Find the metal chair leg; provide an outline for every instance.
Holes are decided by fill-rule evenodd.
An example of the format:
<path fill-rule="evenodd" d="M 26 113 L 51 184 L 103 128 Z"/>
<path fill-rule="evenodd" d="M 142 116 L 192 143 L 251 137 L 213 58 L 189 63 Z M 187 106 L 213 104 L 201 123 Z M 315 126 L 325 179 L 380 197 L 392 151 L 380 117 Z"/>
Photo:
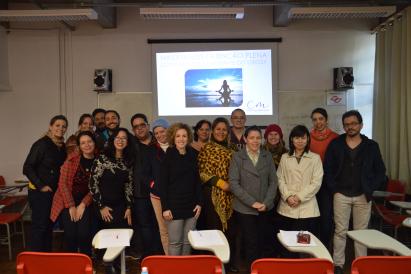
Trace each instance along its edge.
<path fill-rule="evenodd" d="M 8 223 L 5 224 L 7 228 L 7 238 L 8 242 L 9 256 L 9 260 L 12 260 L 12 255 L 11 244 L 11 240 L 10 227 Z"/>
<path fill-rule="evenodd" d="M 23 248 L 27 247 L 26 246 L 25 236 L 24 225 L 24 221 L 25 220 L 21 219 L 21 226 L 22 232 L 21 232 L 22 234 Z"/>

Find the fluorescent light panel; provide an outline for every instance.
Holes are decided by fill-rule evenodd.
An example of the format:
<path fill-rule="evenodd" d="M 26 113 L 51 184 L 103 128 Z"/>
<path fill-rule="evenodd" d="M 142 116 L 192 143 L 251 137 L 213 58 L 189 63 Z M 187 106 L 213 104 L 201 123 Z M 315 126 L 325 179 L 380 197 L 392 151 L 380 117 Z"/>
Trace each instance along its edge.
<path fill-rule="evenodd" d="M 356 18 L 370 18 L 387 17 L 396 12 L 396 6 L 373 6 L 371 7 L 295 7 L 290 9 L 289 14 L 289 18 L 294 19 L 333 19 Z"/>
<path fill-rule="evenodd" d="M 140 15 L 145 19 L 243 19 L 244 15 L 244 8 L 210 8 L 203 7 L 199 8 L 140 8 Z"/>
<path fill-rule="evenodd" d="M 47 9 L 49 10 L 0 10 L 0 21 L 21 22 L 29 22 L 52 21 L 75 21 L 96 20 L 98 16 L 96 11 L 92 9 L 59 9 L 53 10 Z"/>

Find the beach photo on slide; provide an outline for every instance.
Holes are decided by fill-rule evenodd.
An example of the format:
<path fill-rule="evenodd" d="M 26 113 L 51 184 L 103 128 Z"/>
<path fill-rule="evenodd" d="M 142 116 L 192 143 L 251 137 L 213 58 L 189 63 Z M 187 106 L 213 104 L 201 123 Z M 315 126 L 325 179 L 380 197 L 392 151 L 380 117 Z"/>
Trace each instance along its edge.
<path fill-rule="evenodd" d="M 186 107 L 239 107 L 243 102 L 243 85 L 242 68 L 225 68 L 223 69 L 193 69 L 185 71 L 185 93 Z"/>

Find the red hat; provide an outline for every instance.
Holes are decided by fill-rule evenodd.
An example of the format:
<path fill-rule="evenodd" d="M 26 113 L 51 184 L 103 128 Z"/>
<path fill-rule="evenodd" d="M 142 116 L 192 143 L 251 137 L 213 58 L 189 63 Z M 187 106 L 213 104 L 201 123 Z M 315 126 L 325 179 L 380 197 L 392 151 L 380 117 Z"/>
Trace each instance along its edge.
<path fill-rule="evenodd" d="M 265 130 L 264 137 L 266 140 L 267 138 L 269 133 L 274 131 L 278 133 L 279 134 L 281 139 L 283 138 L 283 136 L 282 129 L 276 124 L 271 124 L 267 126 Z"/>

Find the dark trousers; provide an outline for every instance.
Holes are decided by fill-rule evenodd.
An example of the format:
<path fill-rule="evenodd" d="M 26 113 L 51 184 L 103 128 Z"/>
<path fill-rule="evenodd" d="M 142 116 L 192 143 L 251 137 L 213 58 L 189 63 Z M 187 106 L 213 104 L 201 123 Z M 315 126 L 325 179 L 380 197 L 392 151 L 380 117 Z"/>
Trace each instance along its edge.
<path fill-rule="evenodd" d="M 318 237 L 318 227 L 319 217 L 305 218 L 298 218 L 300 219 L 290 218 L 279 214 L 280 225 L 279 229 L 281 230 L 296 231 L 304 230 L 302 231 L 309 231 L 317 237 Z M 291 252 L 282 247 L 280 251 L 281 257 L 290 258 L 299 258 L 299 254 Z M 274 234 L 276 235 L 279 231 L 278 231 Z"/>
<path fill-rule="evenodd" d="M 91 256 L 91 211 L 89 207 L 86 207 L 82 217 L 79 221 L 75 222 L 71 221 L 69 210 L 67 208 L 62 211 L 60 220 L 62 221 L 64 229 L 64 236 L 66 251 L 69 252 L 78 252 L 78 250 L 82 253 Z"/>
<path fill-rule="evenodd" d="M 41 192 L 37 190 L 29 190 L 28 194 L 29 202 L 30 207 L 32 211 L 32 216 L 31 231 L 29 249 L 36 252 L 52 252 L 52 231 L 53 225 L 50 219 L 50 215 L 52 202 L 54 194 L 53 192 Z"/>
<path fill-rule="evenodd" d="M 163 248 L 161 243 L 159 230 L 154 211 L 150 198 L 135 198 L 133 208 L 133 229 L 140 234 L 143 251 L 142 254 L 143 258 L 150 255 L 157 255 L 164 254 Z"/>
<path fill-rule="evenodd" d="M 222 223 L 218 215 L 213 206 L 211 198 L 211 188 L 207 186 L 203 188 L 203 195 L 204 203 L 203 208 L 200 215 L 203 214 L 205 215 L 203 217 L 205 221 L 204 229 L 215 229 L 223 231 Z M 227 229 L 224 233 L 226 237 L 230 247 L 230 260 L 229 264 L 234 264 L 236 255 L 237 248 L 238 226 L 234 213 L 228 221 Z"/>
<path fill-rule="evenodd" d="M 263 212 L 258 215 L 247 214 L 243 214 L 239 212 L 235 212 L 238 223 L 244 239 L 244 244 L 245 252 L 247 263 L 247 269 L 250 269 L 252 262 L 258 259 L 272 256 L 274 252 L 273 250 L 274 246 L 274 236 L 275 238 L 274 229 L 271 219 L 273 214 L 275 213 L 271 210 L 267 212 Z"/>
<path fill-rule="evenodd" d="M 319 229 L 319 238 L 326 248 L 330 249 L 331 241 L 334 230 L 333 219 L 333 196 L 326 188 L 323 184 L 320 190 L 316 195 L 319 208 L 320 212 Z"/>

